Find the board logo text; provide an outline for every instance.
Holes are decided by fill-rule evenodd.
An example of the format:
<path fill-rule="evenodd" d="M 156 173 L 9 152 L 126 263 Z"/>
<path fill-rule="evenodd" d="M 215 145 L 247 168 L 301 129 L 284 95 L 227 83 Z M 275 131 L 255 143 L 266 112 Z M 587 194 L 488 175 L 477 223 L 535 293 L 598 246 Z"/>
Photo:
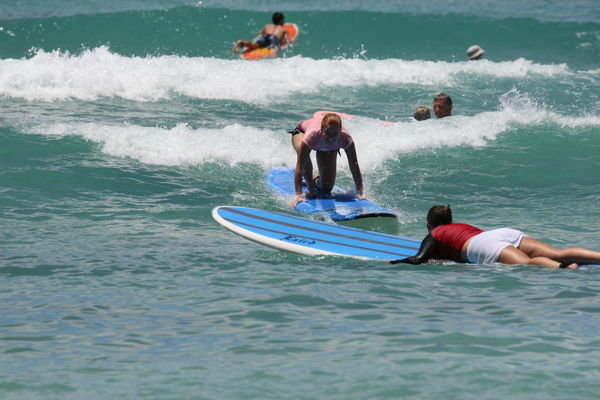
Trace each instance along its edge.
<path fill-rule="evenodd" d="M 316 243 L 314 240 L 310 240 L 304 239 L 290 235 L 286 236 L 281 240 L 284 240 L 301 244 L 308 245 L 312 245 Z"/>

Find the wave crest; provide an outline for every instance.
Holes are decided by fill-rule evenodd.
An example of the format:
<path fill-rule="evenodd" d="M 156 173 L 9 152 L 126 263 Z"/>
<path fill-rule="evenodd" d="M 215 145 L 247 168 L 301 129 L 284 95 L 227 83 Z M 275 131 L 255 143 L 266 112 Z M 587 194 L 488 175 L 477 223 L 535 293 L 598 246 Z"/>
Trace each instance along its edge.
<path fill-rule="evenodd" d="M 533 75 L 547 79 L 571 73 L 565 64 L 543 65 L 521 58 L 513 61 L 495 62 L 484 60 L 477 62 L 456 62 L 410 61 L 399 59 L 374 60 L 354 59 L 317 60 L 300 56 L 253 62 L 203 57 L 162 56 L 128 57 L 113 53 L 108 47 L 103 46 L 74 55 L 68 52 L 35 50 L 31 58 L 0 60 L 0 96 L 25 99 L 29 101 L 58 101 L 72 99 L 87 101 L 113 97 L 142 102 L 169 99 L 176 95 L 199 99 L 231 100 L 259 104 L 264 104 L 299 94 L 315 93 L 324 88 L 390 85 L 415 85 L 457 87 L 475 76 L 493 78 L 521 78 Z"/>

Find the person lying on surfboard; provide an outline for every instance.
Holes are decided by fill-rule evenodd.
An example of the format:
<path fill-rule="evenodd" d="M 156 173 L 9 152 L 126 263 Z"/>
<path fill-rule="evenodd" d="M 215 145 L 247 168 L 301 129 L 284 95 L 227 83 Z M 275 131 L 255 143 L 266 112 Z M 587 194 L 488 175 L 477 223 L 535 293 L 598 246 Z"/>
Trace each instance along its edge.
<path fill-rule="evenodd" d="M 251 41 L 245 40 L 238 40 L 233 47 L 233 52 L 237 54 L 243 47 L 246 51 L 258 48 L 269 48 L 273 50 L 275 56 L 281 47 L 287 43 L 287 30 L 283 28 L 284 22 L 284 14 L 277 12 L 272 15 L 272 24 L 266 24 L 258 34 L 258 37 Z"/>
<path fill-rule="evenodd" d="M 391 261 L 395 263 L 424 264 L 431 259 L 450 260 L 462 263 L 490 264 L 496 262 L 515 265 L 534 265 L 561 268 L 578 269 L 580 264 L 600 264 L 600 252 L 579 248 L 556 249 L 548 244 L 529 237 L 521 231 L 509 228 L 501 228 L 488 231 L 484 231 L 471 225 L 459 223 L 452 223 L 452 213 L 449 206 L 434 206 L 429 211 L 427 217 L 427 226 L 429 233 L 424 239 L 417 254 L 407 258 Z"/>
<path fill-rule="evenodd" d="M 311 118 L 300 123 L 292 132 L 292 144 L 297 153 L 297 159 L 294 173 L 295 197 L 292 203 L 293 208 L 298 203 L 306 200 L 302 190 L 302 178 L 306 181 L 308 188 L 307 198 L 315 198 L 318 190 L 320 195 L 325 196 L 329 195 L 335 183 L 338 151 L 343 148 L 346 153 L 349 165 L 356 187 L 356 194 L 360 199 L 364 199 L 362 177 L 353 140 L 349 133 L 342 125 L 340 114 L 336 113 L 322 113 L 318 112 Z M 313 179 L 313 167 L 310 155 L 311 150 L 316 151 L 316 157 L 319 173 L 317 177 Z"/>

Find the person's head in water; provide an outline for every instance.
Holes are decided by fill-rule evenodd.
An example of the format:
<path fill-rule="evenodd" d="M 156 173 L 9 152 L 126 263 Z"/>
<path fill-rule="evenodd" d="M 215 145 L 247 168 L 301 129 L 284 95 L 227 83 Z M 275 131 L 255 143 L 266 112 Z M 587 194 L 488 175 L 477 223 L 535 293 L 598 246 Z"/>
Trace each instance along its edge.
<path fill-rule="evenodd" d="M 467 50 L 467 54 L 470 60 L 480 60 L 485 52 L 481 47 L 477 45 L 472 45 L 474 46 L 470 46 Z"/>
<path fill-rule="evenodd" d="M 342 127 L 342 122 L 340 116 L 336 114 L 332 113 L 328 113 L 323 116 L 321 123 L 321 130 L 325 137 L 326 141 L 331 143 L 336 141 L 341 131 Z"/>
<path fill-rule="evenodd" d="M 443 118 L 451 115 L 452 107 L 452 101 L 450 96 L 444 93 L 440 93 L 434 98 L 433 102 L 433 106 L 434 112 L 437 118 Z"/>
<path fill-rule="evenodd" d="M 283 14 L 279 12 L 275 12 L 272 16 L 272 20 L 273 24 L 278 25 L 283 25 L 284 23 L 284 16 Z"/>
<path fill-rule="evenodd" d="M 418 121 L 421 121 L 429 119 L 431 117 L 429 108 L 424 106 L 421 106 L 417 107 L 413 115 L 413 118 Z"/>
<path fill-rule="evenodd" d="M 452 223 L 452 212 L 449 205 L 447 206 L 442 205 L 438 205 L 430 208 L 427 217 L 427 226 L 429 230 L 441 225 L 450 224 Z"/>

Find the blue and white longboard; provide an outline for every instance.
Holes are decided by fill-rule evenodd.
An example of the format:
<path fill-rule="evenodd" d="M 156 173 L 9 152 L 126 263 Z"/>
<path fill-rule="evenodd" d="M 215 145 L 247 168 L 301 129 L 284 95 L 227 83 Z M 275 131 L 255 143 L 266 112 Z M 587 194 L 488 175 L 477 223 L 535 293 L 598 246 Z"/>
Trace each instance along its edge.
<path fill-rule="evenodd" d="M 418 240 L 354 228 L 281 213 L 243 207 L 221 206 L 213 209 L 212 216 L 220 224 L 238 234 L 260 243 L 283 250 L 306 255 L 331 255 L 349 257 L 368 260 L 388 261 L 414 255 L 418 250 L 421 242 Z"/>
<path fill-rule="evenodd" d="M 371 201 L 358 199 L 355 194 L 347 191 L 335 185 L 330 196 L 326 197 L 319 197 L 298 203 L 293 210 L 309 215 L 314 214 L 321 214 L 331 220 L 336 222 L 353 220 L 361 218 L 378 217 L 392 218 L 395 219 L 396 215 L 392 212 Z M 277 167 L 272 169 L 267 174 L 266 179 L 267 185 L 281 195 L 292 196 L 295 194 L 294 179 L 294 170 L 289 167 Z M 303 184 L 303 192 L 308 188 Z"/>

